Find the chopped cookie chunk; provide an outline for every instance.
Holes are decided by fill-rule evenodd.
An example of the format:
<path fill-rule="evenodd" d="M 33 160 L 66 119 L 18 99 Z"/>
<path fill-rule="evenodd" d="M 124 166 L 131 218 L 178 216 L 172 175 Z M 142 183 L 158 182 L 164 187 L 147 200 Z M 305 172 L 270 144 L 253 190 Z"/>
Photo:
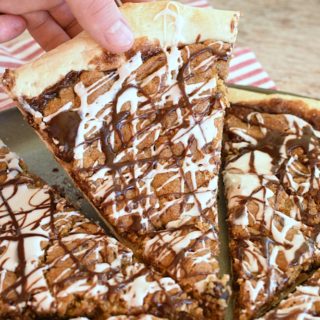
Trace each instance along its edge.
<path fill-rule="evenodd" d="M 216 200 L 224 110 L 228 104 L 223 80 L 227 77 L 229 59 L 237 31 L 238 13 L 188 7 L 175 2 L 156 2 L 149 3 L 124 5 L 121 9 L 127 18 L 136 36 L 135 44 L 129 52 L 119 55 L 103 52 L 86 34 L 82 34 L 30 65 L 6 73 L 3 82 L 20 104 L 21 111 L 74 179 L 79 187 L 99 210 L 102 216 L 116 235 L 132 248 L 136 254 L 146 262 L 177 281 L 185 291 L 200 301 L 207 317 L 222 318 L 230 291 L 228 284 L 228 275 L 222 275 L 218 261 L 220 246 L 218 238 L 218 221 Z M 48 73 L 48 66 L 57 66 L 55 71 Z M 69 61 L 68 65 L 60 62 L 65 59 Z"/>
<path fill-rule="evenodd" d="M 319 122 L 314 124 L 314 118 L 320 116 L 320 103 L 305 101 L 287 97 L 270 97 L 256 94 L 247 96 L 245 91 L 231 90 L 230 96 L 231 106 L 226 115 L 224 152 L 225 156 L 224 180 L 228 205 L 228 216 L 230 235 L 230 246 L 237 292 L 236 317 L 240 319 L 251 319 L 262 314 L 282 297 L 296 282 L 302 272 L 307 271 L 315 264 L 320 262 L 320 231 L 318 227 L 320 220 L 320 140 Z"/>
<path fill-rule="evenodd" d="M 0 319 L 24 319 L 45 318 L 64 319 L 68 317 L 87 316 L 93 319 L 105 319 L 111 316 L 123 315 L 132 317 L 147 313 L 168 319 L 201 318 L 203 313 L 197 302 L 189 298 L 171 278 L 163 277 L 135 260 L 132 251 L 126 248 L 116 240 L 107 236 L 102 229 L 90 221 L 72 207 L 52 189 L 36 177 L 28 173 L 23 162 L 0 141 L 0 312 Z M 154 319 L 150 316 L 142 319 Z"/>

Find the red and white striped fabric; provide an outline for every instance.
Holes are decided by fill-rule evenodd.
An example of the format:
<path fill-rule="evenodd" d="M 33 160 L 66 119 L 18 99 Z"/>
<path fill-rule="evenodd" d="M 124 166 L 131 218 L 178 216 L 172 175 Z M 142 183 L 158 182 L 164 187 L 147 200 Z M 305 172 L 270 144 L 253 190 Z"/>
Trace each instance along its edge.
<path fill-rule="evenodd" d="M 234 56 L 231 61 L 230 70 L 228 81 L 230 83 L 250 86 L 254 86 L 269 89 L 275 89 L 275 83 L 270 78 L 257 59 L 254 53 L 248 48 L 236 48 L 234 51 Z M 4 44 L 0 44 L 0 77 L 6 68 L 14 69 L 40 56 L 43 52 L 37 43 L 28 35 L 24 35 L 20 37 Z M 16 106 L 15 103 L 11 100 L 0 86 L 0 111 Z M 208 5 L 207 0 L 184 0 L 183 2 L 199 7 L 204 7 Z"/>
<path fill-rule="evenodd" d="M 228 83 L 250 86 L 258 87 L 266 89 L 276 89 L 275 83 L 271 79 L 268 74 L 263 68 L 259 61 L 257 60 L 256 56 L 252 50 L 248 48 L 235 48 L 233 57 L 230 63 L 229 75 L 228 79 Z"/>

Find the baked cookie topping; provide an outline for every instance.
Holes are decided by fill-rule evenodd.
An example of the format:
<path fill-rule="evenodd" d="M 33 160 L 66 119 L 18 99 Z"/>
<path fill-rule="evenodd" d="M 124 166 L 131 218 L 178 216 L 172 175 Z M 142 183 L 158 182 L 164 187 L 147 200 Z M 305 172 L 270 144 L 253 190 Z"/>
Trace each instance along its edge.
<path fill-rule="evenodd" d="M 291 319 L 289 320 L 310 319 L 315 320 L 320 318 L 320 270 L 318 270 L 310 279 L 301 285 L 297 287 L 295 291 L 286 299 L 282 301 L 276 309 L 271 311 L 261 319 L 270 320 Z"/>
<path fill-rule="evenodd" d="M 320 221 L 319 207 L 320 183 L 320 132 L 307 121 L 313 109 L 302 101 L 292 101 L 278 98 L 274 99 L 265 97 L 265 100 L 246 101 L 242 102 L 231 100 L 231 107 L 227 114 L 225 131 L 226 135 L 224 179 L 228 204 L 228 216 L 231 241 L 230 245 L 235 277 L 238 288 L 237 301 L 237 313 L 240 319 L 249 319 L 261 314 L 281 297 L 297 279 L 302 272 L 310 269 L 314 263 L 319 263 L 320 235 L 318 225 Z M 299 117 L 294 114 L 304 109 L 306 114 Z M 292 114 L 283 113 L 290 109 Z"/>
<path fill-rule="evenodd" d="M 38 178 L 27 173 L 23 162 L 0 141 L 0 319 L 31 319 L 43 317 L 61 318 L 79 316 L 88 316 L 94 318 L 105 318 L 118 315 L 136 316 L 147 313 L 162 317 L 175 319 L 188 317 L 197 319 L 202 317 L 202 311 L 194 300 L 190 299 L 171 278 L 161 276 L 135 260 L 131 251 L 120 244 L 114 239 L 107 236 L 102 229 L 67 204 L 65 200 Z"/>
<path fill-rule="evenodd" d="M 236 33 L 237 14 L 216 11 L 212 9 L 196 9 L 173 2 L 157 2 L 144 4 L 124 6 L 123 9 L 136 35 L 145 32 L 144 36 L 137 37 L 133 49 L 124 55 L 113 55 L 96 48 L 84 34 L 58 49 L 56 56 L 50 55 L 39 60 L 34 69 L 29 71 L 33 76 L 32 83 L 37 83 L 42 77 L 40 73 L 46 63 L 52 64 L 66 51 L 69 60 L 73 54 L 81 59 L 91 55 L 91 60 L 84 62 L 81 69 L 76 61 L 73 69 L 66 70 L 62 67 L 62 78 L 40 92 L 37 88 L 27 88 L 22 76 L 26 74 L 26 69 L 6 74 L 4 81 L 21 104 L 21 109 L 29 121 L 49 146 L 117 235 L 134 249 L 135 253 L 163 273 L 171 276 L 189 293 L 200 300 L 209 316 L 221 318 L 229 294 L 228 275 L 220 275 L 219 260 L 218 222 L 216 200 L 224 110 L 228 103 L 223 82 L 227 74 L 227 67 Z M 205 29 L 199 17 L 205 21 L 218 21 L 216 28 L 209 36 L 205 30 L 192 38 L 187 32 L 193 24 Z M 140 10 L 145 9 L 144 15 L 154 27 L 153 31 L 141 31 L 136 24 L 138 20 L 132 16 L 131 9 Z M 71 48 L 86 48 L 82 54 Z M 89 53 L 88 45 L 95 53 Z M 168 33 L 168 27 L 174 34 Z"/>
<path fill-rule="evenodd" d="M 105 319 L 102 319 L 98 317 L 97 319 L 96 318 L 92 319 L 82 317 L 78 318 L 74 318 L 70 320 L 166 320 L 168 319 L 164 318 L 161 318 L 146 314 L 142 315 L 134 316 L 128 316 L 122 315 L 109 317 Z"/>

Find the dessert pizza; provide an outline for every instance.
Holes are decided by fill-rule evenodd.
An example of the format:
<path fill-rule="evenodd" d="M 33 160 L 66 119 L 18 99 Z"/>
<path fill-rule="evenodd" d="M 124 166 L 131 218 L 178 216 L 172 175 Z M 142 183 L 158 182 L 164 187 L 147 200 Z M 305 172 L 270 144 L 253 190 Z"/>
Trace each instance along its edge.
<path fill-rule="evenodd" d="M 230 89 L 230 100 L 231 106 L 226 115 L 224 152 L 225 156 L 224 180 L 228 205 L 228 216 L 230 235 L 230 247 L 237 290 L 236 317 L 240 319 L 250 319 L 258 316 L 275 303 L 294 285 L 303 272 L 307 272 L 315 264 L 319 264 L 320 240 L 320 169 L 320 103 L 309 99 L 300 99 L 288 96 L 278 96 L 258 94 L 234 89 Z"/>
<path fill-rule="evenodd" d="M 52 189 L 36 177 L 28 173 L 22 160 L 0 141 L 0 319 L 65 319 L 70 317 L 85 316 L 95 319 L 124 319 L 157 319 L 157 317 L 172 319 L 201 319 L 203 313 L 197 302 L 189 298 L 175 281 L 168 277 L 164 277 L 149 269 L 133 257 L 133 253 L 113 238 L 106 235 L 103 230 L 72 207 Z"/>
<path fill-rule="evenodd" d="M 138 256 L 161 272 L 174 278 L 187 293 L 191 293 L 205 308 L 206 316 L 221 318 L 229 293 L 227 275 L 220 275 L 219 260 L 218 222 L 216 200 L 224 110 L 228 104 L 223 81 L 227 76 L 228 63 L 237 32 L 238 13 L 189 7 L 175 2 L 155 2 L 124 5 L 121 9 L 133 31 L 136 39 L 132 49 L 124 54 L 113 54 L 104 51 L 84 33 L 34 62 L 16 70 L 6 72 L 3 82 L 7 89 L 18 102 L 21 111 L 96 208 L 119 239 L 131 247 Z"/>
<path fill-rule="evenodd" d="M 285 319 L 296 320 L 302 319 L 307 320 L 315 320 L 320 319 L 320 269 L 314 273 L 314 275 L 310 279 L 301 285 L 297 287 L 295 291 L 286 299 L 282 301 L 276 309 L 271 311 L 260 320 L 281 320 Z"/>

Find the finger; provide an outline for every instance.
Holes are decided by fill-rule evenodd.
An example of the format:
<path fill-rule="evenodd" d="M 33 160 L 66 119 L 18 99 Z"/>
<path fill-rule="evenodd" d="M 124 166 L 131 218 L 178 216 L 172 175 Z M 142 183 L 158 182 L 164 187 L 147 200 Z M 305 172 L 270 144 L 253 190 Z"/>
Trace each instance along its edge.
<path fill-rule="evenodd" d="M 76 18 L 84 29 L 91 34 L 91 36 L 105 48 L 112 52 L 123 52 L 129 49 L 133 43 L 133 36 L 132 32 L 128 26 L 124 21 L 118 8 L 113 0 L 66 0 Z"/>
<path fill-rule="evenodd" d="M 45 0 L 47 1 L 41 0 L 21 0 L 17 1 L 13 0 L 0 0 L 0 12 L 18 15 L 20 15 L 36 11 L 47 10 L 51 8 L 55 7 L 65 1 L 63 0 Z"/>
<path fill-rule="evenodd" d="M 48 51 L 56 47 L 60 44 L 70 39 L 66 32 L 62 29 L 46 11 L 38 11 L 40 12 L 31 13 L 24 15 L 27 23 L 27 27 L 30 33 L 36 40 L 42 48 Z"/>
<path fill-rule="evenodd" d="M 3 42 L 8 41 L 16 37 L 22 33 L 26 28 L 26 23 L 24 19 L 22 17 L 13 15 L 0 15 L 0 42 Z"/>
<path fill-rule="evenodd" d="M 70 37 L 74 37 L 75 36 L 82 31 L 82 28 L 77 21 L 73 15 L 68 5 L 64 2 L 63 3 L 49 10 L 49 13 L 54 19 L 65 31 Z"/>

